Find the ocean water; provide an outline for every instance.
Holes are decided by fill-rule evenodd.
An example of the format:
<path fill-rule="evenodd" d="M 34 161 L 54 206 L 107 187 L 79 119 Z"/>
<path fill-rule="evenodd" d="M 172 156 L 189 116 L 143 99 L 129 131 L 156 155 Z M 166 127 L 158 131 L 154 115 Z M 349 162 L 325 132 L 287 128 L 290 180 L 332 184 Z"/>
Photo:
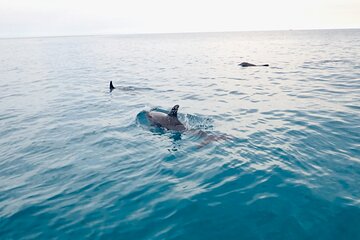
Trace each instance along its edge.
<path fill-rule="evenodd" d="M 360 30 L 324 30 L 320 31 L 297 31 L 129 35 L 9 39 L 0 40 L 0 239 L 360 239 Z M 145 111 L 154 110 L 165 112 L 176 104 L 180 105 L 179 118 L 189 130 L 180 133 L 151 126 L 147 121 Z M 270 67 L 243 68 L 237 65 L 243 61 L 259 64 L 270 64 Z M 110 93 L 108 87 L 111 80 L 117 88 Z"/>

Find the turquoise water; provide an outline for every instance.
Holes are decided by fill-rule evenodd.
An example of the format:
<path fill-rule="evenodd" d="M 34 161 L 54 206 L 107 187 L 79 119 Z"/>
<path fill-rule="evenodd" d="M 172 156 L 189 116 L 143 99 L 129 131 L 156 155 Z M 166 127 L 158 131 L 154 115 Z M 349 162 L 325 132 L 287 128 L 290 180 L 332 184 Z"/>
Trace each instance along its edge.
<path fill-rule="evenodd" d="M 0 239 L 299 239 L 360 239 L 360 30 L 333 30 L 329 31 L 304 31 L 106 36 L 11 39 L 0 39 Z M 144 113 L 149 110 L 168 111 L 175 103 L 180 105 L 179 118 L 189 130 L 180 134 L 149 126 Z M 261 64 L 269 63 L 270 67 L 241 68 L 238 64 L 244 61 Z M 110 80 L 117 88 L 110 94 L 108 86 Z"/>

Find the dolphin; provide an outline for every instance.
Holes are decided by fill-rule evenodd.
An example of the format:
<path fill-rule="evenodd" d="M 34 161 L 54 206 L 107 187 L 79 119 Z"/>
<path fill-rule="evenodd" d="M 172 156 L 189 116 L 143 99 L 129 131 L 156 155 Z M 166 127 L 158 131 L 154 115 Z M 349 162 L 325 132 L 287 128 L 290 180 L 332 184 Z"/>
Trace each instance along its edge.
<path fill-rule="evenodd" d="M 243 62 L 239 64 L 239 66 L 246 67 L 261 66 L 268 67 L 269 65 L 270 64 L 257 65 L 246 62 Z"/>
<path fill-rule="evenodd" d="M 186 127 L 179 121 L 177 116 L 177 112 L 179 108 L 179 105 L 175 105 L 170 111 L 168 114 L 156 111 L 153 111 L 147 112 L 147 117 L 151 124 L 155 126 L 162 127 L 168 130 L 180 131 L 181 132 L 186 130 Z"/>
<path fill-rule="evenodd" d="M 222 140 L 230 140 L 234 138 L 230 136 L 225 134 L 216 135 L 210 134 L 202 130 L 196 130 L 188 129 L 178 120 L 177 116 L 177 112 L 179 108 L 179 105 L 175 105 L 169 112 L 170 113 L 165 113 L 157 111 L 152 111 L 146 112 L 146 116 L 149 121 L 151 125 L 175 131 L 182 133 L 187 132 L 191 134 L 199 137 L 203 139 L 201 143 L 196 148 L 201 148 L 207 145 L 212 142 L 216 142 Z"/>
<path fill-rule="evenodd" d="M 122 86 L 114 87 L 113 82 L 112 84 L 112 80 L 111 82 L 110 80 L 109 87 L 111 93 L 114 89 L 117 89 L 123 91 L 131 91 L 129 92 L 144 90 L 153 90 L 152 88 L 142 87 L 126 86 Z"/>
<path fill-rule="evenodd" d="M 110 92 L 111 92 L 116 88 L 114 87 L 112 81 L 110 81 L 110 86 L 109 84 Z"/>

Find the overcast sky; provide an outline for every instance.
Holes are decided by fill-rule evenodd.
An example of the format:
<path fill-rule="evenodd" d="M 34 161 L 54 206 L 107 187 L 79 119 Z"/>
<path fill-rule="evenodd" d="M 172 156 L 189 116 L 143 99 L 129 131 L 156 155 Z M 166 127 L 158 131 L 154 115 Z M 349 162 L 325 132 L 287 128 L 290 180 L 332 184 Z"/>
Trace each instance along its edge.
<path fill-rule="evenodd" d="M 299 0 L 295 1 L 287 0 L 165 0 L 22 0 L 0 0 L 0 37 L 48 36 L 71 35 L 102 34 L 145 33 L 195 32 L 232 31 L 265 30 L 309 29 L 338 28 L 360 28 L 360 0 Z"/>

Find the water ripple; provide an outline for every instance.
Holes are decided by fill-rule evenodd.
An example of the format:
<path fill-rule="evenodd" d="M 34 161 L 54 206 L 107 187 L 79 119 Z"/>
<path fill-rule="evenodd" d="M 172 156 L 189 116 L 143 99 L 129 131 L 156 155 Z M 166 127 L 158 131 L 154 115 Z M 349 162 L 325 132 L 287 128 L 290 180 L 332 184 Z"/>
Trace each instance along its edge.
<path fill-rule="evenodd" d="M 360 224 L 360 159 L 360 90 L 358 69 L 360 56 L 359 30 L 318 31 L 140 35 L 18 39 L 1 39 L 0 102 L 0 232 L 0 239 L 296 239 L 358 239 Z M 182 133 L 153 129 L 146 120 L 144 112 L 153 109 L 166 112 L 176 104 L 180 105 L 179 118 L 189 130 Z M 269 68 L 241 68 L 237 65 L 242 61 L 270 63 Z M 113 81 L 117 89 L 109 94 L 108 81 Z"/>

